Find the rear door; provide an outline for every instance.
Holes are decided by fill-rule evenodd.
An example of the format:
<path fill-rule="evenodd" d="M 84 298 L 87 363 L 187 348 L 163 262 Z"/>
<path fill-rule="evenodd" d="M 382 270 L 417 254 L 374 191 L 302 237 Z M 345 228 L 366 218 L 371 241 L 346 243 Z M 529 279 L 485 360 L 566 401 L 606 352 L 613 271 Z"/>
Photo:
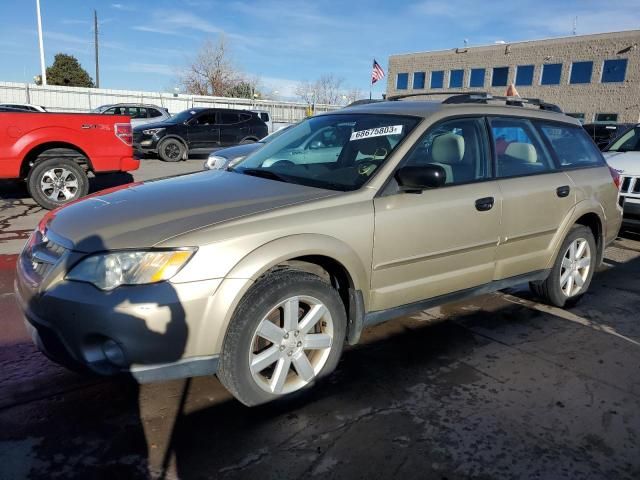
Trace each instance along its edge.
<path fill-rule="evenodd" d="M 402 164 L 415 166 L 433 163 L 444 167 L 447 177 L 445 186 L 424 191 L 420 194 L 391 192 L 375 199 L 375 233 L 371 292 L 371 310 L 382 310 L 486 284 L 493 279 L 496 248 L 500 234 L 501 200 L 497 182 L 492 179 L 487 135 L 484 119 L 480 117 L 448 120 L 431 127 L 416 144 Z"/>
<path fill-rule="evenodd" d="M 242 116 L 237 112 L 220 110 L 217 115 L 217 121 L 220 131 L 220 146 L 229 146 L 238 144 L 246 135 L 248 131 L 246 120 L 248 116 L 244 116 L 244 122 Z M 243 132 L 243 126 L 245 127 Z"/>
<path fill-rule="evenodd" d="M 502 221 L 500 243 L 497 249 L 496 268 L 496 279 L 502 279 L 536 271 L 546 268 L 551 250 L 552 241 L 560 225 L 576 204 L 576 194 L 573 182 L 570 177 L 556 166 L 551 153 L 532 122 L 527 119 L 511 117 L 491 117 L 489 122 L 495 156 L 496 176 L 503 200 Z"/>
<path fill-rule="evenodd" d="M 209 150 L 217 147 L 220 143 L 220 129 L 216 122 L 216 114 L 215 110 L 206 110 L 197 115 L 195 118 L 191 119 L 187 127 L 187 132 L 189 147 L 190 150 Z"/>

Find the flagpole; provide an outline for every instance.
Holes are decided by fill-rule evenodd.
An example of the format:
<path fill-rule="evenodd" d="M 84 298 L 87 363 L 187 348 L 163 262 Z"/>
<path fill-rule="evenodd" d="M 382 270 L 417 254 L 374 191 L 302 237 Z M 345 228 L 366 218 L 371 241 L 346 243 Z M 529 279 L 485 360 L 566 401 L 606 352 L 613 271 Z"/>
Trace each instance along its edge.
<path fill-rule="evenodd" d="M 369 100 L 373 99 L 372 98 L 372 93 L 373 77 L 373 73 L 370 74 L 370 75 L 370 93 Z M 373 72 L 373 68 L 375 64 L 375 59 L 373 59 L 372 64 L 372 71 Z"/>

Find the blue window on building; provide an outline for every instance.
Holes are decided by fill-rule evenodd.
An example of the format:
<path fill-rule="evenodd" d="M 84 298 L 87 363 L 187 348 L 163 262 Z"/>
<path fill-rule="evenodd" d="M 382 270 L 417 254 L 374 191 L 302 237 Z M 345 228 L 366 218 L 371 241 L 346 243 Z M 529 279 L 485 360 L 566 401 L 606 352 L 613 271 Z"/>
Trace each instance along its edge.
<path fill-rule="evenodd" d="M 464 70 L 460 69 L 456 70 L 450 70 L 449 88 L 461 88 L 463 85 L 464 74 Z"/>
<path fill-rule="evenodd" d="M 627 59 L 614 59 L 612 60 L 605 60 L 604 62 L 602 76 L 602 83 L 622 82 L 625 80 L 627 65 Z"/>
<path fill-rule="evenodd" d="M 413 89 L 424 89 L 425 85 L 425 72 L 414 72 L 413 79 Z"/>
<path fill-rule="evenodd" d="M 492 86 L 494 87 L 507 86 L 508 79 L 509 67 L 493 67 Z"/>
<path fill-rule="evenodd" d="M 406 90 L 408 87 L 408 73 L 398 73 L 397 76 L 396 89 L 401 90 Z"/>
<path fill-rule="evenodd" d="M 515 85 L 520 86 L 531 86 L 533 83 L 534 65 L 521 65 L 517 67 L 516 74 Z"/>
<path fill-rule="evenodd" d="M 560 83 L 562 68 L 562 64 L 561 63 L 557 64 L 547 64 L 543 65 L 542 76 L 541 81 L 541 85 L 559 85 Z"/>
<path fill-rule="evenodd" d="M 444 71 L 432 71 L 431 74 L 431 88 L 434 89 L 439 88 L 443 88 L 444 82 Z"/>
<path fill-rule="evenodd" d="M 587 84 L 591 82 L 592 73 L 593 69 L 593 61 L 582 61 L 580 62 L 573 62 L 571 69 L 570 84 Z"/>
<path fill-rule="evenodd" d="M 485 79 L 485 68 L 475 68 L 471 69 L 469 87 L 484 87 Z"/>

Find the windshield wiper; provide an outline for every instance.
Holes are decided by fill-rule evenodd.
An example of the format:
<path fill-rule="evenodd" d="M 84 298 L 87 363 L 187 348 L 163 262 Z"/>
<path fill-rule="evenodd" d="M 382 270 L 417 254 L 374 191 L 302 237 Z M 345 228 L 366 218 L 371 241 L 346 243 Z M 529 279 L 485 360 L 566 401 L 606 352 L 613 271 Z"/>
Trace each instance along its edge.
<path fill-rule="evenodd" d="M 285 178 L 271 171 L 262 169 L 251 168 L 241 170 L 241 173 L 253 176 L 286 182 Z"/>

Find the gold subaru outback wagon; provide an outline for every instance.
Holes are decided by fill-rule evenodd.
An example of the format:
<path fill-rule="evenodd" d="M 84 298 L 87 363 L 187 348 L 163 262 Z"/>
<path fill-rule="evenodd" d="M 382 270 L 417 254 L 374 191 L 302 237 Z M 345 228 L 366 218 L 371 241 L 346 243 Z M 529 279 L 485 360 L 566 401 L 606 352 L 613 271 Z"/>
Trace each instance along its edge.
<path fill-rule="evenodd" d="M 607 244 L 614 239 L 621 224 L 621 210 L 617 203 L 616 176 L 578 122 L 541 102 L 513 102 L 462 95 L 442 102 L 405 100 L 360 105 L 309 118 L 227 170 L 210 171 L 137 184 L 97 194 L 49 213 L 31 236 L 17 263 L 16 293 L 36 343 L 47 356 L 71 368 L 102 374 L 128 373 L 141 382 L 214 374 L 245 405 L 257 405 L 305 389 L 336 368 L 344 343 L 356 344 L 363 328 L 439 304 L 527 282 L 539 298 L 558 307 L 577 301 L 587 290 Z"/>

